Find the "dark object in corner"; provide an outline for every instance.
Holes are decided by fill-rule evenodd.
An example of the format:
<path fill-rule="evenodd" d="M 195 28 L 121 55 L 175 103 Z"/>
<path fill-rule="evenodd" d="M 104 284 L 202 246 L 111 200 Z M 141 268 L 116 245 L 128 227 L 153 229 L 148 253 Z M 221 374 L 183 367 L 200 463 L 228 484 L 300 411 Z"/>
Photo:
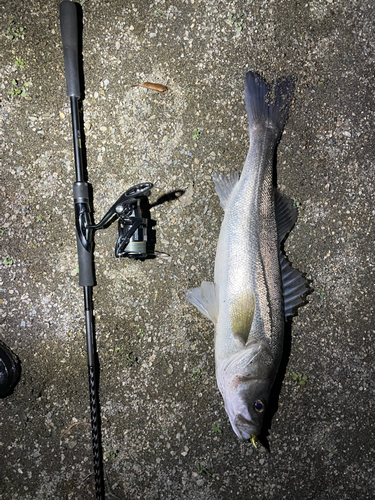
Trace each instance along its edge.
<path fill-rule="evenodd" d="M 10 349 L 2 342 L 0 340 L 0 398 L 4 398 L 11 393 L 19 380 L 20 376 L 20 363 L 16 355 L 14 355 Z"/>

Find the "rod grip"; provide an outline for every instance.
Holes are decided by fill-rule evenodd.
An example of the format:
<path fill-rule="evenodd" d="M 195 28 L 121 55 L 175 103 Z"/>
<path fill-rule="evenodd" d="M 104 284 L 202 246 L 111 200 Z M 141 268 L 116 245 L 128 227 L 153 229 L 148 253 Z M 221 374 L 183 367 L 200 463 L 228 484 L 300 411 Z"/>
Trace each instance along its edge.
<path fill-rule="evenodd" d="M 79 37 L 77 4 L 68 0 L 64 0 L 60 5 L 60 23 L 62 40 L 64 55 L 65 73 L 67 88 L 67 96 L 81 97 L 80 82 L 80 73 L 79 69 L 80 65 L 79 50 Z"/>
<path fill-rule="evenodd" d="M 95 282 L 93 264 L 93 257 L 92 252 L 87 250 L 83 245 L 79 237 L 78 232 L 76 228 L 77 244 L 78 261 L 79 271 L 79 286 L 94 286 Z"/>

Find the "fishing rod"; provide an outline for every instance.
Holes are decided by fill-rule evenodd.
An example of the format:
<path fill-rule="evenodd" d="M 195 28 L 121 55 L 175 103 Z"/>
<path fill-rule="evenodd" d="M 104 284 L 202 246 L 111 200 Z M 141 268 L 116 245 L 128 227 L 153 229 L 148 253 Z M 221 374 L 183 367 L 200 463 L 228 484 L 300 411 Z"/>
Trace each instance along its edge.
<path fill-rule="evenodd" d="M 64 57 L 67 94 L 70 98 L 76 180 L 73 184 L 73 194 L 75 210 L 75 224 L 79 270 L 79 285 L 83 287 L 89 379 L 89 387 L 96 496 L 97 500 L 104 500 L 103 460 L 101 442 L 100 413 L 98 384 L 99 376 L 99 365 L 97 356 L 93 318 L 93 289 L 95 285 L 94 244 L 95 231 L 107 227 L 118 218 L 118 237 L 115 247 L 115 257 L 147 258 L 153 254 L 148 242 L 149 218 L 145 217 L 148 197 L 153 184 L 145 182 L 132 187 L 123 193 L 98 224 L 94 224 L 91 206 L 91 186 L 87 181 L 87 168 L 83 153 L 84 149 L 82 120 L 80 112 L 81 86 L 80 76 L 82 67 L 79 49 L 81 27 L 78 18 L 80 4 L 65 0 L 60 5 L 60 23 Z"/>

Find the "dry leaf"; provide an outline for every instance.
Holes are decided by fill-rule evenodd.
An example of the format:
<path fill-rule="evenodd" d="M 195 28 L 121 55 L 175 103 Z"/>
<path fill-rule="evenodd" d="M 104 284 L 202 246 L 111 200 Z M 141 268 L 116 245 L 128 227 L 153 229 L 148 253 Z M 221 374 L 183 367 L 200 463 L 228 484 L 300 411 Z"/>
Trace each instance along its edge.
<path fill-rule="evenodd" d="M 141 87 L 156 91 L 160 93 L 163 93 L 167 91 L 168 89 L 167 87 L 161 84 L 148 82 L 146 82 L 142 84 L 137 85 L 139 86 L 137 87 Z"/>

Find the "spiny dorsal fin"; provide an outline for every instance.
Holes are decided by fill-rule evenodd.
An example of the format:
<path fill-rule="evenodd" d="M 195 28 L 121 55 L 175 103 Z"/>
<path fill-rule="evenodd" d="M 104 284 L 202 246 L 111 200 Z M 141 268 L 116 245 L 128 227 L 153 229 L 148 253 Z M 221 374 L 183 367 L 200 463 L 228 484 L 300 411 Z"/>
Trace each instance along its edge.
<path fill-rule="evenodd" d="M 239 175 L 238 172 L 232 172 L 228 174 L 216 173 L 212 174 L 213 183 L 214 181 L 216 191 L 220 199 L 220 203 L 224 210 L 225 210 L 227 202 L 231 195 L 233 190 L 239 179 Z"/>
<path fill-rule="evenodd" d="M 217 289 L 214 283 L 210 282 L 202 282 L 201 287 L 197 288 L 189 289 L 186 293 L 186 299 L 199 310 L 202 314 L 215 323 L 217 322 L 218 315 L 219 311 L 219 305 Z"/>
<path fill-rule="evenodd" d="M 294 269 L 280 250 L 279 255 L 282 282 L 284 301 L 284 306 L 285 320 L 287 321 L 289 317 L 293 316 L 296 308 L 301 305 L 303 301 L 302 296 L 308 291 L 307 282 L 306 280 L 298 270 Z"/>
<path fill-rule="evenodd" d="M 288 232 L 292 229 L 297 219 L 298 211 L 294 205 L 292 200 L 278 190 L 275 190 L 275 205 L 276 221 L 278 234 L 279 244 L 283 241 Z"/>
<path fill-rule="evenodd" d="M 230 308 L 230 317 L 232 333 L 236 339 L 245 345 L 249 336 L 254 316 L 255 308 L 255 294 L 250 290 L 245 290 L 235 298 L 234 302 Z"/>

